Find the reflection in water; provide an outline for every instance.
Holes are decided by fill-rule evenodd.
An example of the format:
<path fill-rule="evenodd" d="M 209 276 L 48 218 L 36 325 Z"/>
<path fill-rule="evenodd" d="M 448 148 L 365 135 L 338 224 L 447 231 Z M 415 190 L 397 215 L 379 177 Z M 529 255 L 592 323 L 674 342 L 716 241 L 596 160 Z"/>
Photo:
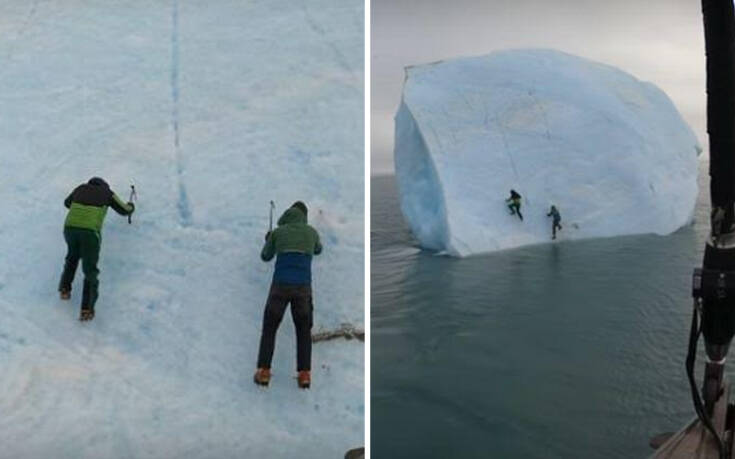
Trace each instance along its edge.
<path fill-rule="evenodd" d="M 707 228 L 707 201 L 699 203 L 696 223 L 667 237 L 644 235 L 539 245 L 463 259 L 450 258 L 418 250 L 400 215 L 393 176 L 373 179 L 371 257 L 372 305 L 371 309 L 372 449 L 374 458 L 397 457 L 612 458 L 646 457 L 649 453 L 648 436 L 677 428 L 693 414 L 683 369 L 691 307 L 689 289 L 692 268 L 700 263 Z"/>

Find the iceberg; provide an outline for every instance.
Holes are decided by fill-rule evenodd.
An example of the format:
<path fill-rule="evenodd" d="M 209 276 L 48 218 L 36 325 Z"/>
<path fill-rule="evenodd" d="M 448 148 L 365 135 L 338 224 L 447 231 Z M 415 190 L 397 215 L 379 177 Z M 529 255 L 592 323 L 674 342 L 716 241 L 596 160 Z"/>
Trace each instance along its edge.
<path fill-rule="evenodd" d="M 424 248 L 464 256 L 551 241 L 551 218 L 546 216 L 552 203 L 561 211 L 563 229 L 558 239 L 576 239 L 646 233 L 669 234 L 691 221 L 697 195 L 698 140 L 665 93 L 651 83 L 643 82 L 617 68 L 554 50 L 534 49 L 501 51 L 478 57 L 460 58 L 407 68 L 401 104 L 395 118 L 395 167 L 402 211 L 413 233 Z M 510 213 L 505 200 L 513 188 L 522 195 L 523 221 Z"/>

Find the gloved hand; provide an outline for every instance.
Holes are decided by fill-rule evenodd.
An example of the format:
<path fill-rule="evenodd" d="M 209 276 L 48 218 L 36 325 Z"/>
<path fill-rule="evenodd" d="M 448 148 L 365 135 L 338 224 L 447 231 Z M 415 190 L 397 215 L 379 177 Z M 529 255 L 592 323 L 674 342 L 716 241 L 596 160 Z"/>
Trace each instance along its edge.
<path fill-rule="evenodd" d="M 135 210 L 135 206 L 133 202 L 129 201 L 128 203 L 127 201 L 127 205 L 131 207 L 132 208 L 130 212 L 131 215 Z"/>
<path fill-rule="evenodd" d="M 273 233 L 270 231 L 268 231 L 265 236 L 265 241 L 267 241 L 271 235 Z"/>

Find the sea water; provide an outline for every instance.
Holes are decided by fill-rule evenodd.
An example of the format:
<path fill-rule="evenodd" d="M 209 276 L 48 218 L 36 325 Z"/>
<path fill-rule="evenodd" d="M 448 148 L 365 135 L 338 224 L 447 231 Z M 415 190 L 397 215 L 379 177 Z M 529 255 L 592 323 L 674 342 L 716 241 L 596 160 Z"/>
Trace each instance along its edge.
<path fill-rule="evenodd" d="M 700 164 L 700 193 L 693 223 L 668 236 L 644 235 L 565 242 L 563 229 L 555 242 L 460 259 L 421 250 L 402 219 L 394 176 L 372 178 L 371 231 L 371 412 L 371 442 L 373 458 L 645 458 L 653 452 L 648 445 L 649 438 L 662 432 L 679 430 L 694 414 L 684 367 L 692 309 L 690 290 L 692 269 L 700 265 L 708 229 L 709 202 L 705 164 Z"/>

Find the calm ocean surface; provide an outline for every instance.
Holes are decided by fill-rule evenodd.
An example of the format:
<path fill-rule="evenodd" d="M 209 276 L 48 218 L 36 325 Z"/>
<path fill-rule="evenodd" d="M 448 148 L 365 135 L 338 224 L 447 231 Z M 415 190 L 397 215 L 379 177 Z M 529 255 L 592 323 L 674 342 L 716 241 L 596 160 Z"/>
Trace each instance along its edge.
<path fill-rule="evenodd" d="M 690 282 L 693 267 L 700 265 L 708 228 L 709 198 L 701 192 L 694 223 L 669 236 L 644 235 L 547 244 L 461 259 L 440 256 L 418 249 L 401 215 L 394 176 L 372 178 L 371 280 L 372 284 L 371 329 L 371 441 L 373 458 L 644 458 L 652 453 L 647 440 L 657 433 L 677 430 L 694 415 L 684 368 L 691 313 Z M 699 189 L 707 190 L 706 163 L 702 163 Z"/>

